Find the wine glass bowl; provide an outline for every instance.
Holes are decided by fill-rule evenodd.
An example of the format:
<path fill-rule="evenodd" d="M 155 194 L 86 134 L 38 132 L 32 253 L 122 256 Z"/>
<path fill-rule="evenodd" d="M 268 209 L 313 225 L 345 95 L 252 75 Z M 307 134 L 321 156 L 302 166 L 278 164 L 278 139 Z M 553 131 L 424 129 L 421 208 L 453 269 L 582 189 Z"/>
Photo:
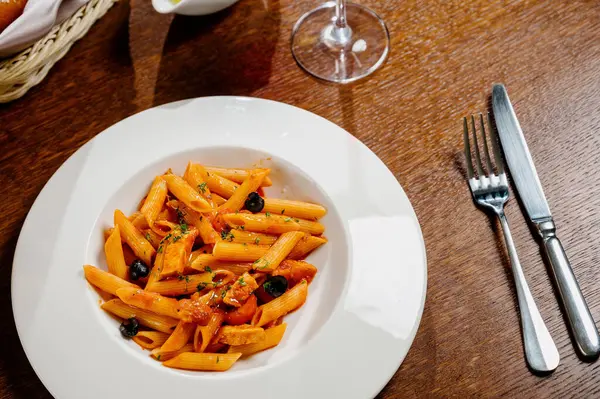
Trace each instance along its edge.
<path fill-rule="evenodd" d="M 385 60 L 389 51 L 389 35 L 386 25 L 378 15 L 368 8 L 354 3 L 348 3 L 344 0 L 337 0 L 328 2 L 305 14 L 298 20 L 293 29 L 291 44 L 292 52 L 298 65 L 311 75 L 330 82 L 341 83 L 347 83 L 355 81 L 370 74 L 378 68 Z"/>

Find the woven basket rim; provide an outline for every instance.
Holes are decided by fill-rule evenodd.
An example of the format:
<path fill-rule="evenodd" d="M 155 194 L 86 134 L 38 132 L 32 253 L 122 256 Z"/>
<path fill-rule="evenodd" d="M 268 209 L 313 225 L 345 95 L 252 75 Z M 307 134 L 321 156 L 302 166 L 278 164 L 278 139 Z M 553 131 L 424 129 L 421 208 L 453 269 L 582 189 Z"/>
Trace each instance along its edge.
<path fill-rule="evenodd" d="M 69 18 L 60 24 L 53 27 L 50 31 L 31 46 L 8 58 L 0 60 L 0 103 L 14 100 L 21 97 L 32 87 L 41 82 L 53 65 L 65 55 L 74 43 L 86 34 L 94 23 L 104 15 L 117 0 L 91 0 L 80 8 Z"/>

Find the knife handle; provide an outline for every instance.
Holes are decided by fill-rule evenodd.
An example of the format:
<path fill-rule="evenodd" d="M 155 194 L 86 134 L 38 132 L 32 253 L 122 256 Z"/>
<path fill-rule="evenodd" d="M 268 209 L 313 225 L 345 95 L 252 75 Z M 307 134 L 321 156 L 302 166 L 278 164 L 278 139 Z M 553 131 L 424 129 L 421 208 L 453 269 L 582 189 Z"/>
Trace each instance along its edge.
<path fill-rule="evenodd" d="M 537 226 L 542 237 L 545 251 L 550 263 L 553 278 L 558 289 L 559 296 L 567 316 L 569 326 L 576 344 L 577 348 L 582 355 L 588 358 L 597 358 L 600 354 L 600 337 L 594 321 L 573 272 L 572 268 L 560 241 L 555 235 L 556 230 L 553 220 L 540 222 Z"/>

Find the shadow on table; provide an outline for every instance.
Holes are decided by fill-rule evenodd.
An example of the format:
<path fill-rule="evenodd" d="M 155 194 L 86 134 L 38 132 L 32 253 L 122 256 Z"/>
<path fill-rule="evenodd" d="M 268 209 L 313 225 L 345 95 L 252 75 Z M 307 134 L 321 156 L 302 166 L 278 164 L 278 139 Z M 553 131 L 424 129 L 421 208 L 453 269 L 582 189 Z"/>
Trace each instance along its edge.
<path fill-rule="evenodd" d="M 14 251 L 18 237 L 18 230 L 24 221 L 20 221 L 16 230 L 9 236 L 13 237 L 5 244 L 5 248 L 1 251 L 0 262 L 0 313 L 3 317 L 2 331 L 0 335 L 1 340 L 0 351 L 0 368 L 2 372 L 1 379 L 4 393 L 11 394 L 16 398 L 52 398 L 35 373 L 27 359 L 18 337 L 13 315 L 10 288 L 11 274 Z"/>
<path fill-rule="evenodd" d="M 269 83 L 272 60 L 279 36 L 280 20 L 281 21 L 279 0 L 248 0 L 213 15 L 197 17 L 176 16 L 172 22 L 165 43 L 155 89 L 154 106 L 173 101 L 201 96 L 222 95 L 248 95 Z"/>

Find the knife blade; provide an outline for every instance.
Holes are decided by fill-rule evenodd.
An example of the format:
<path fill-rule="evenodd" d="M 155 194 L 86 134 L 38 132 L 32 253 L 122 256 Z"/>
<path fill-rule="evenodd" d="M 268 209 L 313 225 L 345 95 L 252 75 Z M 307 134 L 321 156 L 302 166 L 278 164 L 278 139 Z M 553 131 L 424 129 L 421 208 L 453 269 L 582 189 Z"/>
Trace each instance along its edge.
<path fill-rule="evenodd" d="M 552 217 L 551 212 L 542 188 L 536 169 L 529 151 L 521 128 L 504 86 L 495 84 L 493 88 L 492 100 L 494 115 L 501 142 L 512 178 L 517 188 L 526 210 L 532 221 L 544 220 Z"/>
<path fill-rule="evenodd" d="M 597 358 L 600 354 L 600 336 L 576 279 L 563 247 L 556 235 L 556 228 L 534 164 L 519 123 L 505 88 L 502 84 L 494 84 L 492 91 L 492 107 L 498 133 L 510 173 L 529 218 L 536 228 L 541 238 L 542 246 L 550 264 L 551 275 L 558 289 L 559 298 L 567 315 L 567 319 L 578 351 L 584 356 L 590 358 Z"/>

